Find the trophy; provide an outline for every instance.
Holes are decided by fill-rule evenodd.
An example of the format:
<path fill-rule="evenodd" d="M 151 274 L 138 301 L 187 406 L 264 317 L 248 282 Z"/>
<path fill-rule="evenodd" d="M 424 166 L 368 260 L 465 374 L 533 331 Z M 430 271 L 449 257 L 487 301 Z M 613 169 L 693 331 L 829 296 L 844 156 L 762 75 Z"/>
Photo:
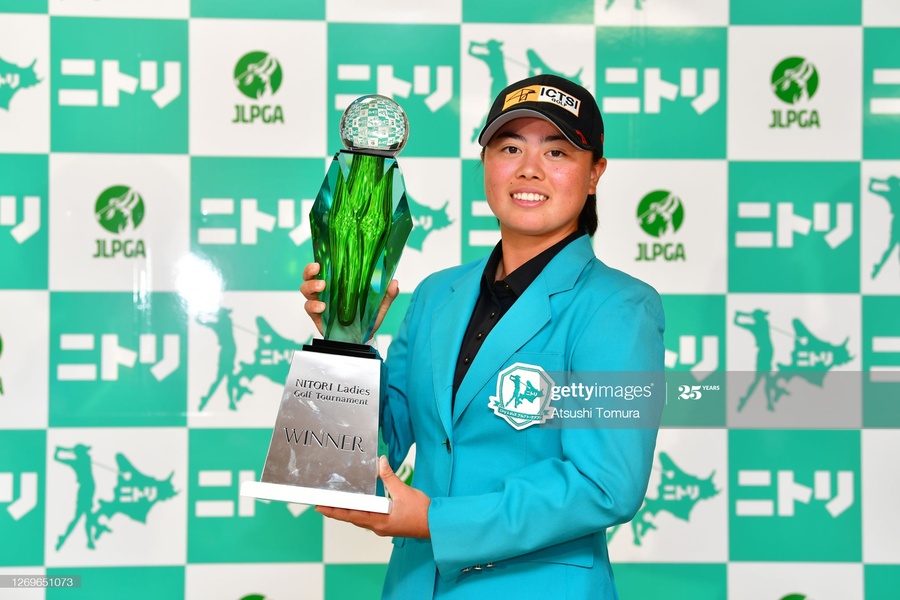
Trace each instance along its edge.
<path fill-rule="evenodd" d="M 377 476 L 380 405 L 384 397 L 383 363 L 376 350 L 364 343 L 371 338 L 377 314 L 413 225 L 402 178 L 394 156 L 404 147 L 408 136 L 408 121 L 399 104 L 379 94 L 359 97 L 345 110 L 340 123 L 340 135 L 345 148 L 335 154 L 310 214 L 314 255 L 321 268 L 319 277 L 328 282 L 320 297 L 327 305 L 322 317 L 324 339 L 317 339 L 294 353 L 260 482 L 243 482 L 240 495 L 272 500 L 389 513 L 392 501 L 378 494 Z"/>

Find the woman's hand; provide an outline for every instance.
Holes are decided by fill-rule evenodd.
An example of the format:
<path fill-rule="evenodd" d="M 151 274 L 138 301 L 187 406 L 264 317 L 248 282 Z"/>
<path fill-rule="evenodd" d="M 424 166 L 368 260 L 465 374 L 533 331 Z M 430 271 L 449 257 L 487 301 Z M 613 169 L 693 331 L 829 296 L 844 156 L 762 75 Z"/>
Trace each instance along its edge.
<path fill-rule="evenodd" d="M 431 538 L 428 522 L 428 511 L 431 499 L 422 492 L 403 483 L 391 469 L 386 458 L 383 456 L 379 458 L 379 475 L 392 500 L 391 514 L 384 514 L 321 506 L 317 506 L 314 510 L 327 517 L 351 523 L 359 527 L 368 529 L 380 536 L 419 538 Z"/>
<path fill-rule="evenodd" d="M 326 282 L 316 278 L 320 270 L 320 265 L 314 262 L 306 265 L 302 274 L 304 281 L 299 288 L 306 300 L 304 307 L 320 334 L 323 334 L 322 321 L 322 314 L 326 307 L 325 303 L 318 299 L 319 295 L 325 288 Z M 373 335 L 379 328 L 393 301 L 399 293 L 399 286 L 397 280 L 392 280 L 382 301 L 377 314 L 373 331 Z"/>

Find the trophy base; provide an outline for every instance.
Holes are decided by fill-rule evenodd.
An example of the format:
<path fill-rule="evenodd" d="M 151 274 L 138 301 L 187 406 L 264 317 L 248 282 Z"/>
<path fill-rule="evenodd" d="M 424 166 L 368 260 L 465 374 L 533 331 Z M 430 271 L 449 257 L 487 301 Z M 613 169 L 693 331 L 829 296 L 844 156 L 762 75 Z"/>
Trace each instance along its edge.
<path fill-rule="evenodd" d="M 390 514 L 392 501 L 385 497 L 354 493 L 263 482 L 246 481 L 241 484 L 240 492 L 241 496 L 299 504 L 314 505 L 319 505 L 385 514 Z"/>

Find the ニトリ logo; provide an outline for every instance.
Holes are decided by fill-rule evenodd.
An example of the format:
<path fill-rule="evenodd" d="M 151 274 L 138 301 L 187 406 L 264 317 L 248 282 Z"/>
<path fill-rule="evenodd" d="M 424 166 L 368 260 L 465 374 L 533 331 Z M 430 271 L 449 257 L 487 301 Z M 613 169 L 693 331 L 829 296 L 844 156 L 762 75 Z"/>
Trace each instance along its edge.
<path fill-rule="evenodd" d="M 8 111 L 13 96 L 20 90 L 34 86 L 43 81 L 37 77 L 34 68 L 36 58 L 28 67 L 20 67 L 12 63 L 7 62 L 0 58 L 0 107 Z"/>
<path fill-rule="evenodd" d="M 717 496 L 721 490 L 717 489 L 713 479 L 715 475 L 714 470 L 707 478 L 701 478 L 683 471 L 664 451 L 659 454 L 659 461 L 662 471 L 662 477 L 657 489 L 657 494 L 655 498 L 646 497 L 643 504 L 630 523 L 633 535 L 633 544 L 641 547 L 643 538 L 651 531 L 657 529 L 656 523 L 660 522 L 658 515 L 662 513 L 668 513 L 675 518 L 688 521 L 693 510 L 700 501 L 707 500 Z M 609 530 L 608 538 L 610 541 L 621 526 L 615 526 Z"/>
<path fill-rule="evenodd" d="M 58 537 L 55 549 L 59 552 L 80 521 L 84 520 L 85 543 L 88 549 L 95 549 L 98 538 L 107 533 L 113 534 L 112 521 L 117 515 L 144 524 L 148 522 L 148 513 L 158 502 L 171 499 L 179 493 L 172 483 L 174 471 L 164 479 L 157 479 L 138 470 L 123 453 L 115 454 L 116 468 L 97 463 L 92 459 L 90 446 L 79 443 L 71 447 L 57 446 L 53 456 L 54 460 L 73 469 L 78 487 L 74 515 L 63 533 Z M 93 470 L 94 464 L 117 473 L 117 480 L 110 499 L 98 498 Z"/>

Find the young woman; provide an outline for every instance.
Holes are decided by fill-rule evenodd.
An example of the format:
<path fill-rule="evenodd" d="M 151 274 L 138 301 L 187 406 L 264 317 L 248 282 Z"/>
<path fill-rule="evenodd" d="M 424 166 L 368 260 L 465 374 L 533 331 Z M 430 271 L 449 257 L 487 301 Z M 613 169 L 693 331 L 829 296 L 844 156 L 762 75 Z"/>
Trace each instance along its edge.
<path fill-rule="evenodd" d="M 389 515 L 320 507 L 319 513 L 395 538 L 384 588 L 384 598 L 592 598 L 617 598 L 604 535 L 606 528 L 630 520 L 644 499 L 656 440 L 658 413 L 630 426 L 546 427 L 545 413 L 528 413 L 541 394 L 527 379 L 534 373 L 663 372 L 663 314 L 658 294 L 646 284 L 605 265 L 595 257 L 590 239 L 597 227 L 595 191 L 605 168 L 602 119 L 594 98 L 582 87 L 557 76 L 541 75 L 510 85 L 494 102 L 481 137 L 486 198 L 499 223 L 502 240 L 487 259 L 432 274 L 415 290 L 407 314 L 387 356 L 388 390 L 381 421 L 390 456 L 380 464 L 380 475 L 394 502 Z M 314 263 L 303 273 L 307 312 L 316 319 L 325 308 L 316 295 L 325 288 Z M 398 465 L 414 442 L 417 450 L 413 488 L 402 483 L 387 464 Z M 398 292 L 393 285 L 383 309 Z"/>

